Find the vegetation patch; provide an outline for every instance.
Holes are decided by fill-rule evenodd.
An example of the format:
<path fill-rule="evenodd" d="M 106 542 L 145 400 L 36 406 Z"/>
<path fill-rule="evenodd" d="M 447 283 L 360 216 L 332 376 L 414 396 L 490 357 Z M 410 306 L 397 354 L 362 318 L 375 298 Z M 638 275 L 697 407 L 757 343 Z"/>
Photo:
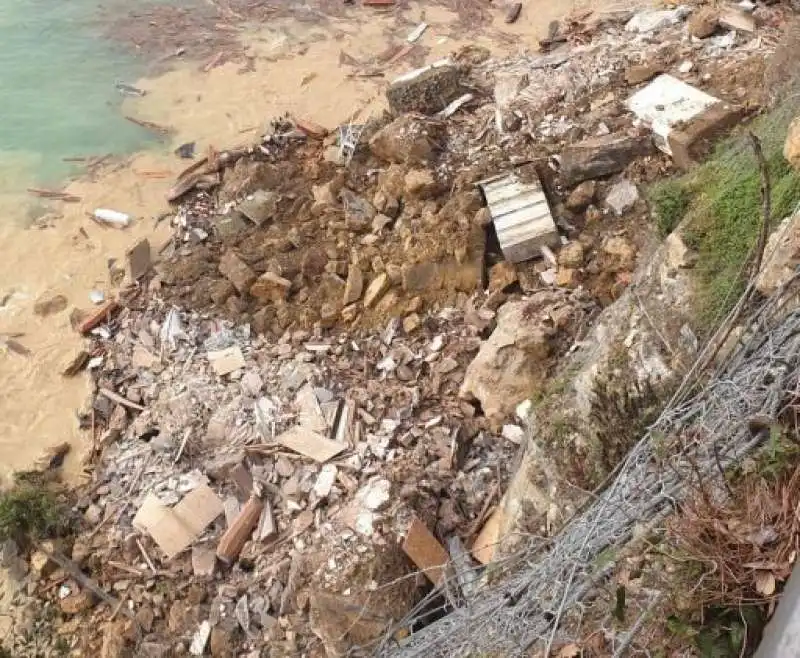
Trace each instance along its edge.
<path fill-rule="evenodd" d="M 0 494 L 0 541 L 11 539 L 21 544 L 63 534 L 68 528 L 69 518 L 64 505 L 54 491 L 46 487 L 23 482 L 6 492 Z"/>
<path fill-rule="evenodd" d="M 759 168 L 747 134 L 741 131 L 719 145 L 709 160 L 695 170 L 683 176 L 656 184 L 648 194 L 655 219 L 662 234 L 670 233 L 685 216 L 683 234 L 687 244 L 698 252 L 697 275 L 697 314 L 702 328 L 713 329 L 731 308 L 745 287 L 748 275 L 746 266 L 756 244 L 762 221 L 761 181 Z M 797 111 L 797 100 L 784 104 L 756 119 L 748 127 L 761 141 L 772 187 L 772 209 L 770 224 L 774 226 L 791 213 L 800 201 L 800 177 L 783 157 L 783 143 L 789 123 Z"/>

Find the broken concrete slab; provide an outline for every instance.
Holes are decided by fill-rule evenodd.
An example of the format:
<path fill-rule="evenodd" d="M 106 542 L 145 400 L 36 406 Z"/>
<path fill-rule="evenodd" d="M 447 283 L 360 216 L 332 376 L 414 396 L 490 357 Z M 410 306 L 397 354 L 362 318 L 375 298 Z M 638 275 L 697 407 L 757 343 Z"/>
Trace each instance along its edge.
<path fill-rule="evenodd" d="M 460 96 L 464 92 L 459 83 L 460 72 L 457 66 L 449 60 L 442 60 L 429 65 L 409 72 L 395 79 L 388 88 L 386 94 L 391 110 L 397 115 L 414 112 L 429 115 L 435 114 L 443 109 L 452 101 Z"/>
<path fill-rule="evenodd" d="M 658 77 L 645 87 L 631 96 L 626 103 L 628 108 L 646 125 L 652 130 L 655 144 L 661 150 L 671 156 L 679 166 L 686 168 L 692 164 L 694 156 L 693 149 L 736 124 L 742 116 L 741 108 L 730 105 L 676 78 L 666 74 Z"/>
<path fill-rule="evenodd" d="M 560 172 L 564 185 L 572 186 L 587 180 L 599 178 L 621 172 L 635 159 L 652 153 L 653 143 L 649 136 L 633 137 L 622 135 L 608 135 L 592 138 L 565 147 L 560 156 Z"/>

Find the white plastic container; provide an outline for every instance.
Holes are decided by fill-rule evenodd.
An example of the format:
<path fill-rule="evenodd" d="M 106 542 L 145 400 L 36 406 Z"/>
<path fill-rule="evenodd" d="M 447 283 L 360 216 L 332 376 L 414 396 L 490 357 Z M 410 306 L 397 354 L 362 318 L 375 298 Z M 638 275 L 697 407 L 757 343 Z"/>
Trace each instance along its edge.
<path fill-rule="evenodd" d="M 98 208 L 93 213 L 94 218 L 103 223 L 121 228 L 126 227 L 130 224 L 131 219 L 128 214 L 113 210 L 110 209 Z"/>

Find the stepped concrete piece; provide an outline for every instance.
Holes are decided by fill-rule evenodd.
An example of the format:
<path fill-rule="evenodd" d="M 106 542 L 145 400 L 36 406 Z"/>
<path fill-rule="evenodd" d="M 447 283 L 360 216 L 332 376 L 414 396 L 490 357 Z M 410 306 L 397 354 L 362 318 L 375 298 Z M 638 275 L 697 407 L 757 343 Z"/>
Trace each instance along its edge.
<path fill-rule="evenodd" d="M 672 157 L 680 167 L 687 168 L 694 162 L 698 146 L 734 126 L 742 116 L 741 108 L 730 105 L 670 75 L 661 75 L 628 99 L 627 106 L 635 115 L 653 131 L 655 144 L 658 148 Z"/>
<path fill-rule="evenodd" d="M 520 262 L 539 257 L 543 246 L 554 247 L 560 245 L 560 238 L 546 198 L 538 179 L 530 183 L 522 182 L 515 173 L 498 176 L 479 182 L 478 185 L 482 192 L 493 220 L 499 243 L 506 259 L 514 263 Z"/>

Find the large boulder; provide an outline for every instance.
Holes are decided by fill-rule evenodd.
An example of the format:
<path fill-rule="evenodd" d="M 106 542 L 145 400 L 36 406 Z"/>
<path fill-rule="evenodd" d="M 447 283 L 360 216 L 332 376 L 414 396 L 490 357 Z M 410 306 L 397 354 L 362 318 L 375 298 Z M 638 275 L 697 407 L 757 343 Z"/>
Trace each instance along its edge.
<path fill-rule="evenodd" d="M 519 403 L 532 395 L 541 388 L 547 377 L 549 361 L 559 333 L 571 324 L 576 314 L 576 308 L 567 295 L 560 291 L 539 291 L 527 300 L 505 304 L 499 309 L 497 320 L 497 326 L 467 369 L 460 393 L 463 398 L 479 400 L 486 416 L 490 418 L 500 418 L 512 412 Z"/>
<path fill-rule="evenodd" d="M 405 115 L 400 117 L 381 129 L 370 139 L 369 146 L 375 156 L 390 163 L 420 165 L 429 162 L 434 156 L 437 144 L 443 135 L 443 126 L 437 122 L 429 121 L 409 115 Z"/>

